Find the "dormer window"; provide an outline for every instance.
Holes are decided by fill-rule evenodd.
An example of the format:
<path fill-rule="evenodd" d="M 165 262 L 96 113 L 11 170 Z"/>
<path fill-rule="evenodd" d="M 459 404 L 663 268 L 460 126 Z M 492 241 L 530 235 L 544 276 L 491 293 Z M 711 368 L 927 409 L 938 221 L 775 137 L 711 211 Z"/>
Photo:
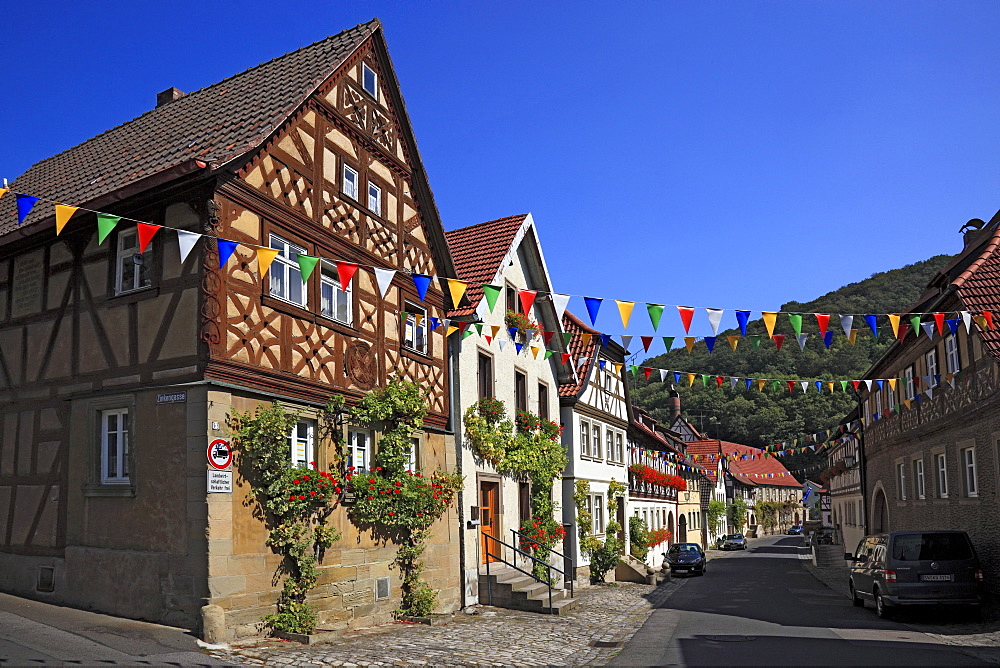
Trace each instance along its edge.
<path fill-rule="evenodd" d="M 378 93 L 377 74 L 366 64 L 362 64 L 362 85 L 365 91 L 372 95 L 377 101 L 378 97 Z"/>

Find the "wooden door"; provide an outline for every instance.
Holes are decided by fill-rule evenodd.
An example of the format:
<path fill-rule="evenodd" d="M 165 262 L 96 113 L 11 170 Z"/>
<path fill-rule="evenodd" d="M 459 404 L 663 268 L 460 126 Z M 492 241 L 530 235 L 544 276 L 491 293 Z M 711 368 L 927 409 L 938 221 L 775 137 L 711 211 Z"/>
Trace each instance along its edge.
<path fill-rule="evenodd" d="M 502 540 L 499 518 L 500 514 L 499 501 L 499 482 L 480 481 L 481 543 L 481 562 L 498 561 L 497 557 L 487 557 L 488 552 L 497 555 L 502 553 L 500 544 L 486 537 L 491 536 Z"/>

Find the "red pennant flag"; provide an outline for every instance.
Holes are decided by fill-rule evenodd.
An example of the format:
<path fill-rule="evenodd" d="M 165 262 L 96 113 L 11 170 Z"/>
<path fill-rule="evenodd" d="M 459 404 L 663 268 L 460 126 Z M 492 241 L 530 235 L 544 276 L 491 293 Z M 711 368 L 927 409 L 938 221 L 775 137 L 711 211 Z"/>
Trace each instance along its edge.
<path fill-rule="evenodd" d="M 536 291 L 528 290 L 519 290 L 518 293 L 524 315 L 530 315 L 530 310 L 536 297 L 537 293 Z"/>
<path fill-rule="evenodd" d="M 457 324 L 459 330 L 459 334 L 463 334 L 465 330 L 468 326 L 471 323 L 464 321 L 458 321 Z M 455 322 L 454 320 L 453 323 Z"/>
<path fill-rule="evenodd" d="M 899 331 L 898 338 L 900 340 L 905 339 L 910 327 L 909 323 L 900 323 L 899 327 Z"/>
<path fill-rule="evenodd" d="M 648 352 L 650 346 L 654 338 L 653 336 L 640 336 L 645 353 Z"/>
<path fill-rule="evenodd" d="M 721 388 L 723 383 L 723 376 L 716 376 L 715 381 L 716 379 L 717 385 L 717 386 Z"/>
<path fill-rule="evenodd" d="M 139 252 L 144 253 L 149 243 L 161 227 L 160 226 L 143 223 L 137 223 L 137 230 L 139 242 Z"/>
<path fill-rule="evenodd" d="M 988 329 L 993 330 L 993 319 L 991 311 L 984 310 L 982 313 L 982 317 L 986 320 Z"/>
<path fill-rule="evenodd" d="M 553 331 L 543 330 L 543 337 L 544 345 L 548 346 L 555 332 Z"/>
<path fill-rule="evenodd" d="M 335 263 L 342 290 L 346 291 L 358 269 L 358 265 L 353 263 L 348 262 L 336 261 Z"/>
<path fill-rule="evenodd" d="M 780 351 L 785 337 L 785 335 L 781 334 L 776 334 L 772 336 L 777 350 Z"/>
<path fill-rule="evenodd" d="M 689 333 L 690 327 L 695 309 L 692 307 L 686 307 L 678 306 L 677 308 L 684 327 L 685 333 Z"/>
<path fill-rule="evenodd" d="M 488 345 L 491 345 L 492 340 L 492 336 L 488 335 L 484 335 L 484 339 L 485 339 Z"/>
<path fill-rule="evenodd" d="M 646 381 L 647 380 L 649 380 L 652 369 L 647 367 L 644 367 L 643 369 Z"/>
<path fill-rule="evenodd" d="M 854 386 L 855 391 L 859 391 L 860 380 L 852 380 L 853 388 Z"/>
<path fill-rule="evenodd" d="M 787 381 L 789 392 L 794 393 L 795 385 L 796 387 L 796 382 L 791 380 Z"/>
<path fill-rule="evenodd" d="M 562 353 L 561 358 L 562 356 L 562 362 L 563 364 L 567 364 L 571 355 L 568 353 Z"/>
<path fill-rule="evenodd" d="M 814 315 L 817 321 L 818 327 L 821 335 L 825 336 L 830 318 L 829 314 L 816 313 Z"/>
<path fill-rule="evenodd" d="M 937 326 L 938 332 L 943 335 L 945 331 L 945 322 L 944 324 L 945 317 L 945 313 L 934 313 L 933 317 Z"/>
<path fill-rule="evenodd" d="M 913 383 L 915 388 L 920 386 L 920 380 L 919 376 L 914 376 L 912 380 Z"/>

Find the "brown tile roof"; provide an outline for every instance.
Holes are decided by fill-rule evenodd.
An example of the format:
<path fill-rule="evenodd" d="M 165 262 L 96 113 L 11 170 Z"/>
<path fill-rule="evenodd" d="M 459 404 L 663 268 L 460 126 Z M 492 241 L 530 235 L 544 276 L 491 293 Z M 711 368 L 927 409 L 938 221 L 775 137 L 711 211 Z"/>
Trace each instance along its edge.
<path fill-rule="evenodd" d="M 449 318 L 473 314 L 483 297 L 482 283 L 491 284 L 501 267 L 501 263 L 510 251 L 514 241 L 528 214 L 521 214 L 497 219 L 446 232 L 445 234 L 456 269 L 458 278 L 471 283 L 466 293 L 470 305 L 449 311 Z"/>
<path fill-rule="evenodd" d="M 571 357 L 570 363 L 577 363 L 576 369 L 576 381 L 560 384 L 558 391 L 560 397 L 575 397 L 580 394 L 589 375 L 600 340 L 599 333 L 587 326 L 568 310 L 564 312 L 563 323 L 564 332 L 573 334 L 568 351 Z M 584 346 L 582 333 L 589 333 L 593 335 L 589 343 Z"/>
<path fill-rule="evenodd" d="M 63 152 L 36 163 L 10 185 L 11 190 L 75 205 L 104 206 L 106 195 L 197 159 L 216 167 L 257 147 L 282 122 L 368 38 L 382 26 L 377 18 L 247 70 L 150 111 Z M 10 194 L 0 199 L 0 237 L 16 229 L 15 198 Z M 52 216 L 52 206 L 40 202 L 25 221 L 24 227 Z"/>
<path fill-rule="evenodd" d="M 701 440 L 699 441 L 690 441 L 686 442 L 686 451 L 689 456 L 721 455 L 720 441 L 716 440 Z M 718 479 L 718 468 L 716 464 L 718 461 L 718 457 L 713 461 L 700 458 L 693 460 L 704 469 L 704 475 L 710 479 L 714 484 Z M 707 465 L 712 463 L 712 467 Z"/>
<path fill-rule="evenodd" d="M 735 456 L 729 462 L 730 472 L 738 479 L 748 484 L 770 486 L 801 487 L 800 483 L 791 475 L 776 475 L 772 478 L 762 477 L 768 474 L 788 474 L 787 470 L 776 457 L 763 457 L 761 449 L 722 440 L 721 446 L 725 454 Z M 743 455 L 748 455 L 747 459 L 739 459 Z M 756 455 L 756 458 L 750 458 L 749 455 Z"/>

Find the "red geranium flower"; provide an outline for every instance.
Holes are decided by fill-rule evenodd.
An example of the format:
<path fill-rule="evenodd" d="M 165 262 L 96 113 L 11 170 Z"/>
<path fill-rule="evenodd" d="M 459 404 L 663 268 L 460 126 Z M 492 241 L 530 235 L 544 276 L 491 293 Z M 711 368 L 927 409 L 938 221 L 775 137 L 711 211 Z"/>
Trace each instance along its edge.
<path fill-rule="evenodd" d="M 299 500 L 305 500 L 306 497 L 304 496 L 298 496 Z"/>
<path fill-rule="evenodd" d="M 301 481 L 299 480 L 295 480 L 294 479 L 293 484 L 300 484 Z"/>
<path fill-rule="evenodd" d="M 317 494 L 317 492 L 315 491 L 310 491 L 310 496 L 316 496 Z"/>

